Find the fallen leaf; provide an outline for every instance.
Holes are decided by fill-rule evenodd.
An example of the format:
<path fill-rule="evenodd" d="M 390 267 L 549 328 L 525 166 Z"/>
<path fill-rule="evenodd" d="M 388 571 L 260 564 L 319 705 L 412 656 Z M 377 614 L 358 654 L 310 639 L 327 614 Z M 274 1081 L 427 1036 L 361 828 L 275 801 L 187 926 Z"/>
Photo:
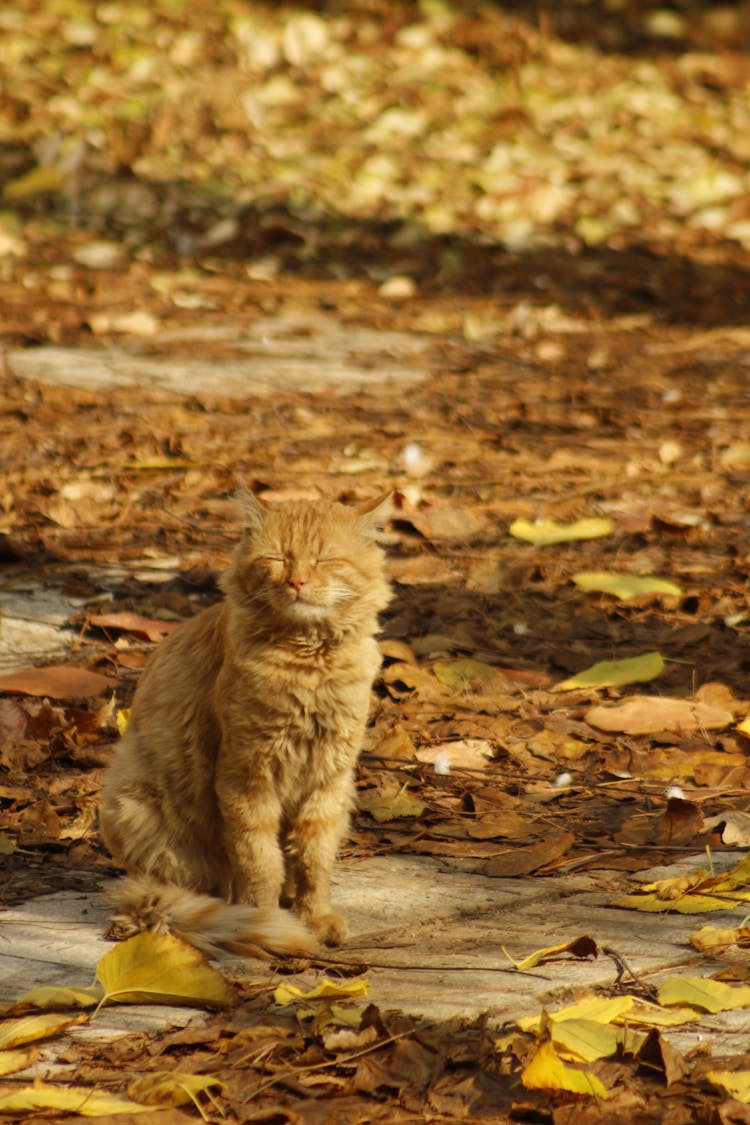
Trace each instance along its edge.
<path fill-rule="evenodd" d="M 689 1067 L 683 1055 L 672 1046 L 657 1029 L 651 1029 L 641 1047 L 638 1053 L 638 1062 L 652 1072 L 656 1072 L 663 1076 L 668 1087 L 689 1073 Z"/>
<path fill-rule="evenodd" d="M 649 594 L 682 596 L 683 592 L 679 586 L 667 580 L 652 576 L 645 577 L 618 573 L 600 571 L 598 572 L 580 572 L 572 576 L 573 581 L 583 592 L 601 592 L 613 595 L 621 600 L 628 600 L 632 598 Z"/>
<path fill-rule="evenodd" d="M 117 945 L 102 957 L 96 967 L 96 975 L 104 991 L 102 1003 L 150 1003 L 191 1004 L 223 1007 L 231 1003 L 232 996 L 229 986 L 222 976 L 207 964 L 201 953 L 193 947 L 168 934 L 149 932 L 141 933 Z"/>
<path fill-rule="evenodd" d="M 360 978 L 338 981 L 332 981 L 324 977 L 319 984 L 306 992 L 288 982 L 284 982 L 277 987 L 274 992 L 274 1002 L 282 1007 L 297 1002 L 323 1001 L 361 998 L 367 995 L 369 988 L 369 981 Z"/>
<path fill-rule="evenodd" d="M 88 1008 L 96 1006 L 101 1000 L 102 996 L 101 990 L 95 985 L 90 988 L 65 986 L 38 986 L 23 995 L 16 1003 L 15 1007 L 20 1009 L 26 1006 L 51 1011 L 65 1010 L 72 1008 Z"/>
<path fill-rule="evenodd" d="M 433 764 L 438 772 L 448 773 L 453 769 L 485 769 L 494 758 L 494 749 L 491 742 L 481 739 L 465 739 L 446 742 L 431 747 L 423 747 L 416 751 L 416 759 L 424 763 Z"/>
<path fill-rule="evenodd" d="M 728 846 L 750 847 L 750 813 L 739 810 L 727 810 L 727 811 L 705 819 L 703 826 L 703 832 L 712 832 L 721 826 L 721 841 Z"/>
<path fill-rule="evenodd" d="M 659 843 L 674 843 L 685 842 L 693 839 L 703 830 L 703 815 L 699 806 L 694 802 L 675 797 L 669 797 L 667 802 L 664 814 L 657 826 L 655 841 Z"/>
<path fill-rule="evenodd" d="M 399 521 L 410 523 L 421 535 L 430 540 L 471 541 L 485 528 L 485 520 L 474 510 L 451 507 L 398 514 Z"/>
<path fill-rule="evenodd" d="M 564 1063 L 557 1053 L 552 1043 L 548 1041 L 541 1044 L 531 1061 L 521 1072 L 521 1083 L 528 1089 L 562 1090 L 607 1099 L 609 1093 L 601 1081 L 594 1075 Z"/>
<path fill-rule="evenodd" d="M 623 1029 L 610 1024 L 591 1020 L 577 1019 L 575 1020 L 555 1021 L 550 1027 L 549 1034 L 554 1047 L 560 1057 L 569 1062 L 591 1062 L 613 1055 L 623 1043 Z"/>
<path fill-rule="evenodd" d="M 596 705 L 585 714 L 585 721 L 598 729 L 633 734 L 659 733 L 664 731 L 677 732 L 706 729 L 721 729 L 731 724 L 732 717 L 730 712 L 695 701 L 653 696 L 633 696 L 621 702 L 610 705 Z"/>
<path fill-rule="evenodd" d="M 203 1116 L 200 1095 L 204 1095 L 210 1105 L 220 1113 L 220 1108 L 214 1097 L 214 1092 L 221 1093 L 226 1089 L 225 1084 L 217 1078 L 206 1075 L 193 1074 L 176 1071 L 156 1071 L 144 1075 L 131 1082 L 127 1091 L 132 1100 L 146 1106 L 165 1107 L 176 1107 L 192 1102 Z"/>
<path fill-rule="evenodd" d="M 697 977 L 669 977 L 658 984 L 658 1001 L 663 1006 L 685 1006 L 712 1013 L 750 1007 L 750 986 L 734 987 L 721 981 Z"/>
<path fill-rule="evenodd" d="M 434 663 L 432 669 L 434 676 L 443 684 L 462 691 L 483 693 L 513 691 L 518 690 L 504 673 L 497 668 L 478 660 L 466 658 Z"/>
<path fill-rule="evenodd" d="M 568 954 L 577 959 L 596 958 L 598 954 L 598 948 L 595 941 L 589 937 L 584 935 L 570 941 L 538 950 L 520 961 L 515 960 L 509 957 L 515 968 L 522 971 L 532 968 L 545 961 L 561 959 L 562 955 Z"/>
<path fill-rule="evenodd" d="M 65 175 L 61 169 L 55 165 L 44 165 L 36 167 L 23 175 L 9 181 L 4 186 L 2 192 L 3 198 L 10 201 L 22 199 L 38 195 L 58 192 L 62 187 L 65 181 Z"/>
<path fill-rule="evenodd" d="M 728 929 L 720 929 L 711 925 L 706 925 L 690 936 L 690 943 L 695 949 L 704 954 L 711 955 L 735 945 L 745 947 L 750 946 L 750 927 L 744 925 Z"/>
<path fill-rule="evenodd" d="M 114 680 L 99 673 L 69 665 L 52 665 L 29 668 L 0 676 L 0 692 L 17 693 L 41 697 L 66 700 L 71 699 L 83 699 L 101 695 L 114 689 Z"/>
<path fill-rule="evenodd" d="M 741 1070 L 733 1071 L 716 1069 L 707 1072 L 706 1077 L 710 1082 L 743 1104 L 750 1104 L 750 1070 Z"/>
<path fill-rule="evenodd" d="M 57 1035 L 69 1027 L 86 1021 L 86 1016 L 32 1015 L 0 1022 L 0 1050 L 19 1047 L 25 1044 Z"/>
<path fill-rule="evenodd" d="M 745 857 L 736 867 L 721 875 L 711 876 L 704 871 L 676 878 L 670 878 L 644 885 L 638 892 L 615 900 L 611 905 L 650 912 L 674 910 L 680 913 L 698 913 L 732 908 L 750 901 L 750 857 Z"/>
<path fill-rule="evenodd" d="M 12 1074 L 24 1069 L 32 1064 L 38 1056 L 38 1052 L 33 1047 L 25 1050 L 0 1050 L 0 1076 Z"/>
<path fill-rule="evenodd" d="M 631 683 L 649 681 L 660 675 L 664 668 L 664 657 L 658 652 L 650 652 L 638 656 L 615 661 L 604 661 L 598 662 L 587 669 L 555 685 L 553 691 L 566 691 L 627 685 Z"/>
<path fill-rule="evenodd" d="M 178 627 L 178 623 L 159 620 L 145 617 L 133 612 L 123 612 L 95 615 L 88 617 L 88 623 L 105 630 L 122 631 L 143 637 L 154 642 L 158 642 Z"/>
<path fill-rule="evenodd" d="M 409 734 L 400 723 L 396 723 L 392 728 L 383 732 L 376 743 L 367 747 L 367 752 L 372 755 L 386 759 L 395 759 L 407 761 L 414 761 L 416 753 L 416 748 Z"/>
<path fill-rule="evenodd" d="M 573 833 L 552 833 L 547 839 L 532 845 L 510 848 L 504 853 L 486 861 L 481 868 L 483 874 L 493 877 L 516 877 L 528 874 L 557 860 L 568 851 L 575 839 Z"/>
<path fill-rule="evenodd" d="M 593 517 L 579 520 L 569 525 L 562 525 L 552 520 L 540 520 L 533 523 L 525 519 L 516 519 L 509 528 L 509 533 L 516 538 L 522 539 L 540 547 L 563 542 L 592 539 L 609 535 L 615 526 L 610 518 L 597 518 Z"/>
<path fill-rule="evenodd" d="M 0 1094 L 0 1112 L 17 1115 L 35 1113 L 46 1110 L 61 1110 L 83 1116 L 96 1117 L 108 1117 L 118 1114 L 132 1114 L 158 1110 L 158 1106 L 146 1107 L 127 1098 L 91 1087 L 77 1086 L 60 1087 L 36 1081 L 33 1086 L 24 1087 Z"/>
<path fill-rule="evenodd" d="M 607 997 L 595 996 L 587 996 L 573 1004 L 556 1010 L 545 1011 L 543 1015 L 537 1015 L 520 1018 L 517 1023 L 522 1030 L 540 1035 L 545 1022 L 552 1023 L 576 1020 L 582 1020 L 608 1023 L 627 1016 L 634 1006 L 634 998 L 630 996 Z"/>
<path fill-rule="evenodd" d="M 379 823 L 384 823 L 391 820 L 403 817 L 419 817 L 426 807 L 426 803 L 408 792 L 405 785 L 399 792 L 391 796 L 360 794 L 358 800 L 358 807 L 370 815 Z"/>

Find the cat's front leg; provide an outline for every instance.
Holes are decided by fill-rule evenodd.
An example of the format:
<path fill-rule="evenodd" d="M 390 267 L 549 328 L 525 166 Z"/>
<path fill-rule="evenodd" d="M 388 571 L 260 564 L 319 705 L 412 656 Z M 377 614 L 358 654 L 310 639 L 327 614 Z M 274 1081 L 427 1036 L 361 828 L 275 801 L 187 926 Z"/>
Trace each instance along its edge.
<path fill-rule="evenodd" d="M 333 910 L 331 903 L 331 874 L 340 842 L 348 827 L 352 788 L 351 779 L 344 779 L 338 786 L 310 794 L 299 809 L 286 838 L 285 846 L 290 874 L 293 878 L 296 911 L 322 941 L 331 946 L 340 945 L 348 936 L 348 927 L 345 919 Z"/>
<path fill-rule="evenodd" d="M 226 787 L 217 786 L 222 822 L 223 841 L 231 876 L 233 901 L 251 904 L 278 907 L 284 881 L 284 860 L 279 841 L 281 816 L 281 809 L 274 794 L 254 792 L 250 798 L 245 792 L 238 792 Z"/>

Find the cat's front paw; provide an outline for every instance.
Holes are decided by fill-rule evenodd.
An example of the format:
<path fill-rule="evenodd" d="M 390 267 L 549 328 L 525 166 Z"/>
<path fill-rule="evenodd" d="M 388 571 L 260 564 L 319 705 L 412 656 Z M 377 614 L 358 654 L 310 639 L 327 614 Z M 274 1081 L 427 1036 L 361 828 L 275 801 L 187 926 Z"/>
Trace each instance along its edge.
<path fill-rule="evenodd" d="M 302 915 L 303 919 L 323 943 L 329 946 L 339 946 L 345 941 L 348 935 L 348 925 L 343 916 L 333 912 L 314 914 L 306 914 L 303 910 Z"/>

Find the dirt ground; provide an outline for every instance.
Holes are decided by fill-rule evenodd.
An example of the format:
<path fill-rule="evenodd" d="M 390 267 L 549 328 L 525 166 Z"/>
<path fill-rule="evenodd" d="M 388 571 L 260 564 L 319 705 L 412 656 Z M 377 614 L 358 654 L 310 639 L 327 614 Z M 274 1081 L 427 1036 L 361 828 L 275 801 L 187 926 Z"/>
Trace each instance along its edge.
<path fill-rule="evenodd" d="M 519 5 L 406 5 L 210 6 L 134 6 L 129 38 L 117 47 L 115 5 L 13 5 L 0 16 L 18 70 L 1 103 L 0 321 L 5 355 L 0 382 L 0 607 L 47 590 L 74 603 L 66 653 L 6 661 L 0 683 L 0 899 L 9 905 L 52 890 L 94 888 L 113 868 L 95 833 L 100 776 L 146 657 L 168 628 L 219 597 L 216 580 L 237 530 L 232 490 L 240 479 L 270 498 L 322 494 L 347 501 L 394 489 L 398 510 L 385 535 L 395 595 L 383 618 L 384 676 L 377 682 L 348 856 L 426 853 L 489 875 L 528 878 L 603 867 L 629 874 L 703 850 L 742 852 L 749 845 L 748 662 L 750 539 L 750 256 L 745 219 L 750 187 L 742 138 L 748 83 L 748 6 L 663 9 L 643 4 L 612 7 L 537 4 L 532 20 Z M 372 1010 L 344 1062 L 336 1042 L 269 1011 L 265 992 L 193 1032 L 125 1040 L 96 1056 L 71 1053 L 83 1079 L 120 1090 L 123 1076 L 176 1059 L 189 1072 L 222 1072 L 227 1120 L 268 1122 L 463 1121 L 750 1121 L 750 1109 L 706 1082 L 706 1058 L 689 1059 L 680 1072 L 622 1057 L 599 1064 L 611 1101 L 523 1088 L 517 1077 L 532 1048 L 499 1049 L 478 1025 L 424 1028 Z M 595 664 L 659 652 L 664 661 L 654 678 L 557 690 L 559 683 Z M 491 192 L 468 160 L 445 166 L 451 145 L 487 152 L 524 141 L 506 189 Z M 597 536 L 544 545 L 519 538 L 517 521 L 611 521 Z M 332 27 L 361 62 L 352 98 L 368 116 L 368 149 L 347 117 Z M 589 572 L 665 579 L 678 589 L 623 598 L 573 581 Z M 248 112 L 259 140 L 243 150 L 229 79 L 258 79 Z M 391 73 L 397 73 L 403 112 L 417 113 L 435 148 L 418 149 L 412 119 L 384 118 Z M 659 707 L 670 698 L 693 706 L 677 730 Z M 480 78 L 506 92 L 484 122 Z M 462 134 L 451 116 L 457 89 L 472 94 Z M 183 118 L 178 101 L 202 78 L 203 101 Z M 732 980 L 747 979 L 747 947 L 732 948 Z M 86 374 L 119 358 L 129 361 L 122 379 Z M 366 185 L 358 175 L 363 158 L 395 159 L 399 172 L 374 162 Z M 636 696 L 636 720 L 619 719 L 609 706 Z M 65 665 L 72 679 L 43 679 L 38 666 Z M 559 200 L 534 196 L 541 181 L 566 188 Z M 418 69 L 439 47 L 433 89 Z M 151 39 L 163 47 L 166 71 L 155 74 Z M 104 677 L 92 690 L 75 678 L 82 669 Z M 188 1110 L 166 1109 L 152 1120 L 188 1120 Z M 593 112 L 599 125 L 582 138 L 580 122 Z M 626 223 L 621 199 L 638 205 Z"/>

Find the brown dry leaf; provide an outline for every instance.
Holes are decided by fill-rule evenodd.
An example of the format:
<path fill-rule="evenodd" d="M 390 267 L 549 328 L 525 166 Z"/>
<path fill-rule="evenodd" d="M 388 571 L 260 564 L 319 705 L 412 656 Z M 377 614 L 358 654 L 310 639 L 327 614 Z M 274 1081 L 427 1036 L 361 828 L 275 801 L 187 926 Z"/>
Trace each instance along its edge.
<path fill-rule="evenodd" d="M 26 712 L 16 701 L 9 699 L 0 699 L 0 744 L 15 742 L 24 737 L 26 729 L 27 716 Z"/>
<path fill-rule="evenodd" d="M 397 759 L 407 761 L 414 761 L 417 754 L 416 748 L 409 734 L 401 723 L 396 723 L 391 728 L 381 732 L 367 747 L 367 752 L 372 755 L 386 759 Z"/>
<path fill-rule="evenodd" d="M 148 618 L 133 612 L 124 611 L 120 612 L 94 615 L 87 618 L 88 623 L 106 631 L 110 630 L 127 632 L 154 642 L 158 642 L 178 627 L 179 623 Z"/>
<path fill-rule="evenodd" d="M 552 833 L 547 839 L 531 845 L 512 848 L 482 865 L 482 873 L 492 877 L 516 877 L 529 874 L 561 858 L 569 849 L 575 841 L 575 836 L 571 833 Z"/>
<path fill-rule="evenodd" d="M 691 801 L 676 797 L 669 797 L 664 814 L 659 823 L 656 836 L 656 842 L 671 844 L 690 841 L 703 830 L 703 815 L 700 807 Z"/>
<path fill-rule="evenodd" d="M 421 535 L 430 540 L 470 541 L 478 536 L 485 528 L 485 521 L 475 509 L 463 509 L 456 507 L 439 508 L 399 514 L 399 519 L 410 523 Z"/>
<path fill-rule="evenodd" d="M 598 705 L 590 709 L 584 717 L 586 722 L 599 729 L 635 735 L 673 731 L 681 731 L 722 729 L 732 723 L 732 713 L 726 710 L 695 701 L 653 696 L 633 696 L 620 703 L 608 705 Z"/>
<path fill-rule="evenodd" d="M 469 821 L 465 829 L 467 835 L 474 840 L 506 839 L 518 840 L 528 838 L 533 824 L 528 816 L 509 809 L 503 811 L 496 811 L 483 816 L 475 821 Z"/>
<path fill-rule="evenodd" d="M 404 662 L 398 662 L 383 668 L 382 677 L 390 692 L 397 698 L 408 697 L 412 692 L 416 692 L 420 699 L 427 701 L 437 701 L 444 702 L 454 695 L 447 686 L 441 684 L 433 674 L 418 665 Z"/>
<path fill-rule="evenodd" d="M 662 1035 L 658 1029 L 652 1028 L 648 1033 L 645 1041 L 638 1052 L 639 1063 L 651 1072 L 655 1072 L 663 1076 L 668 1087 L 689 1073 L 690 1068 L 683 1055 L 672 1046 Z"/>
<path fill-rule="evenodd" d="M 408 586 L 417 585 L 434 585 L 458 582 L 459 574 L 449 564 L 436 556 L 429 554 L 424 554 L 405 558 L 395 558 L 389 561 L 389 572 L 392 578 L 399 584 Z"/>
<path fill-rule="evenodd" d="M 0 676 L 0 692 L 16 693 L 63 700 L 84 699 L 101 695 L 114 689 L 114 681 L 107 676 L 71 665 L 51 665 L 32 668 Z"/>
<path fill-rule="evenodd" d="M 434 746 L 420 748 L 415 753 L 417 760 L 424 763 L 433 764 L 437 773 L 448 773 L 453 769 L 486 769 L 494 757 L 494 747 L 489 741 L 481 739 L 464 739 L 444 742 Z"/>
<path fill-rule="evenodd" d="M 721 841 L 728 846 L 750 847 L 750 813 L 739 810 L 730 810 L 708 818 L 703 822 L 703 832 L 713 831 L 721 827 Z"/>

